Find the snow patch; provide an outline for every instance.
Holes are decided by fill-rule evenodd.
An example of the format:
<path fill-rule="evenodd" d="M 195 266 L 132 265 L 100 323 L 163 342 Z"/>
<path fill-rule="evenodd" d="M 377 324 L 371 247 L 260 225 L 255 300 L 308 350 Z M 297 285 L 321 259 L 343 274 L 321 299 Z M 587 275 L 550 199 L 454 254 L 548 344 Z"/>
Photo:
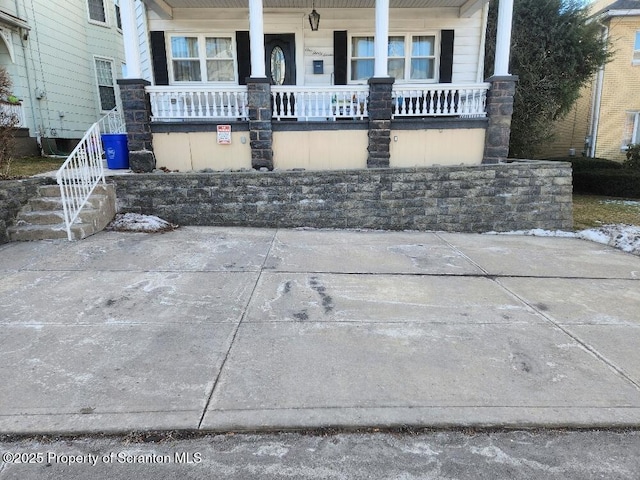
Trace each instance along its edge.
<path fill-rule="evenodd" d="M 523 235 L 547 237 L 577 238 L 611 246 L 632 254 L 640 255 L 640 226 L 618 224 L 613 225 L 606 225 L 596 228 L 588 229 L 576 232 L 570 232 L 558 230 L 553 231 L 540 229 L 524 230 L 505 232 L 487 232 L 487 234 L 502 235 Z"/>
<path fill-rule="evenodd" d="M 136 213 L 125 213 L 123 214 L 117 214 L 114 220 L 107 226 L 107 230 L 122 232 L 138 232 L 151 233 L 166 232 L 174 230 L 179 227 L 155 216 L 149 215 L 144 215 Z"/>

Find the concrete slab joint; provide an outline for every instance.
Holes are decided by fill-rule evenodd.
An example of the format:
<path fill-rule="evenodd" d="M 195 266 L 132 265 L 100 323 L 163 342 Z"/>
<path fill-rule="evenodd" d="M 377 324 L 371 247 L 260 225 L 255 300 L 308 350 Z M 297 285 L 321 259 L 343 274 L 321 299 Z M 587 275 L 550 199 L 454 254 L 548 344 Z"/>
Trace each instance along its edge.
<path fill-rule="evenodd" d="M 493 76 L 487 80 L 491 85 L 487 97 L 487 103 L 486 107 L 489 120 L 487 128 L 484 154 L 482 163 L 486 164 L 499 163 L 504 161 L 508 158 L 514 98 L 518 76 Z"/>
<path fill-rule="evenodd" d="M 249 129 L 252 163 L 252 167 L 257 170 L 263 168 L 273 170 L 274 166 L 273 159 L 272 136 L 272 113 L 270 84 L 267 78 L 253 78 L 249 77 L 247 81 L 249 116 Z"/>

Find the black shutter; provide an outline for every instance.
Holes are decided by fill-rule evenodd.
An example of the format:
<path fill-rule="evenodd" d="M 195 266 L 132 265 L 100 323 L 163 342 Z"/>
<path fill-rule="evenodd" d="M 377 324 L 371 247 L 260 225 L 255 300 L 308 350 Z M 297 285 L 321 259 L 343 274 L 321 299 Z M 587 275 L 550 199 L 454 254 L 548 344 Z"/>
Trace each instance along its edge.
<path fill-rule="evenodd" d="M 347 31 L 334 31 L 334 46 L 333 44 L 334 52 L 334 85 L 347 85 Z"/>
<path fill-rule="evenodd" d="M 250 42 L 249 31 L 236 31 L 237 62 L 238 78 L 239 85 L 246 85 L 246 80 L 251 74 L 251 61 Z"/>
<path fill-rule="evenodd" d="M 441 34 L 440 70 L 439 81 L 441 83 L 452 83 L 453 60 L 454 48 L 454 30 L 442 30 Z"/>
<path fill-rule="evenodd" d="M 151 31 L 150 36 L 151 50 L 155 85 L 169 85 L 169 78 L 167 66 L 167 59 L 165 39 L 165 35 L 163 31 Z"/>

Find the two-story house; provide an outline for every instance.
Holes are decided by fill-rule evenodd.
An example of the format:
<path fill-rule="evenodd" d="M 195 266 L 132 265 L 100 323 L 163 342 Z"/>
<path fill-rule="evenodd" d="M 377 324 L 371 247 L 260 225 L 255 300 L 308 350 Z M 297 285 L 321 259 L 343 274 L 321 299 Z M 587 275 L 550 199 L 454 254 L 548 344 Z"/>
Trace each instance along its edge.
<path fill-rule="evenodd" d="M 592 21 L 598 22 L 602 28 L 602 34 L 610 41 L 610 48 L 614 55 L 611 61 L 602 67 L 588 86 L 584 88 L 580 98 L 568 116 L 557 123 L 555 140 L 544 150 L 542 155 L 548 157 L 573 155 L 603 158 L 624 161 L 627 146 L 631 143 L 640 143 L 640 0 L 596 0 L 592 5 Z"/>
<path fill-rule="evenodd" d="M 1 108 L 11 108 L 18 111 L 26 138 L 21 141 L 23 153 L 37 153 L 40 147 L 45 154 L 68 153 L 94 122 L 119 103 L 117 81 L 126 67 L 124 56 L 119 0 L 0 0 L 0 65 L 8 71 L 13 83 L 13 95 L 22 101 L 18 106 L 3 103 Z"/>

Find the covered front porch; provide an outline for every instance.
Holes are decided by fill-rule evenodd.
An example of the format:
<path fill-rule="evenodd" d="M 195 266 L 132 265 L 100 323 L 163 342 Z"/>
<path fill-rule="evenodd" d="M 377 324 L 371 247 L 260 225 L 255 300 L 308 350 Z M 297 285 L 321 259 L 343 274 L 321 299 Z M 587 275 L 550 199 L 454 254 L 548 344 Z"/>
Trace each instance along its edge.
<path fill-rule="evenodd" d="M 123 100 L 129 93 L 142 88 L 149 101 L 145 111 L 128 114 L 127 125 L 131 132 L 146 114 L 144 129 L 152 137 L 143 141 L 131 134 L 135 144 L 155 151 L 159 166 L 182 170 L 238 168 L 352 168 L 449 164 L 477 164 L 485 160 L 486 132 L 492 122 L 488 97 L 493 83 L 484 80 L 484 53 L 488 0 L 319 0 L 313 3 L 294 0 L 145 0 L 145 25 L 140 25 L 140 5 L 128 0 L 121 6 L 125 38 L 130 28 L 136 39 L 145 29 L 150 43 L 134 42 L 127 54 L 128 79 L 122 82 Z M 501 0 L 501 17 L 508 17 L 499 35 L 507 45 L 507 67 L 512 0 Z M 230 137 L 220 144 L 217 131 L 220 124 L 231 130 Z M 189 149 L 191 159 L 178 159 L 176 144 Z M 499 81 L 504 81 L 508 67 L 496 69 Z M 345 161 L 329 161 L 326 155 L 344 157 Z M 497 92 L 509 94 L 511 89 L 500 86 Z M 133 79 L 145 80 L 136 85 Z"/>

